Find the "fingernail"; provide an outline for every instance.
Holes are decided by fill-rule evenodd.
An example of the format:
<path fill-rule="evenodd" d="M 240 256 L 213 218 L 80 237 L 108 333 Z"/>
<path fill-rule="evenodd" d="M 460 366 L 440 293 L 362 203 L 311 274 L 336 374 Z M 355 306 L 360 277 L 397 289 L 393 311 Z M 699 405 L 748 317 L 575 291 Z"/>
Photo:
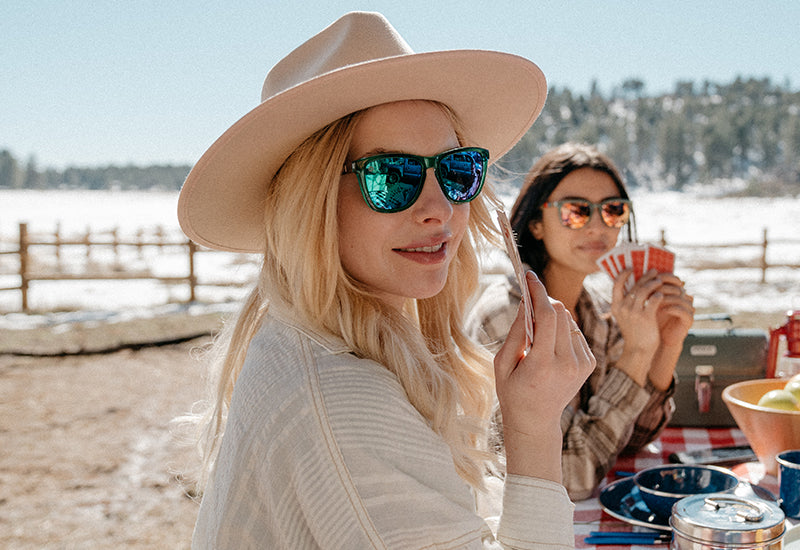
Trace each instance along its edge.
<path fill-rule="evenodd" d="M 531 270 L 528 270 L 526 274 L 527 277 L 535 281 L 537 281 L 539 280 L 537 275 L 536 274 L 536 273 Z"/>

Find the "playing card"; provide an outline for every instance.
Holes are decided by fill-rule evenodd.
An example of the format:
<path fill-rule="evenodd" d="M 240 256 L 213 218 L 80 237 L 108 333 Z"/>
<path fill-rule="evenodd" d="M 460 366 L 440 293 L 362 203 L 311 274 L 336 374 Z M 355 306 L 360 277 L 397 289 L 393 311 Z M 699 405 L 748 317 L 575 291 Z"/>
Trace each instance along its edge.
<path fill-rule="evenodd" d="M 610 255 L 602 259 L 601 265 L 606 272 L 613 278 L 616 278 L 618 271 Z"/>
<path fill-rule="evenodd" d="M 647 255 L 647 247 L 639 244 L 629 243 L 626 252 L 626 268 L 632 269 L 633 273 L 633 278 L 627 281 L 628 290 L 630 290 L 635 282 L 639 280 L 645 271 L 645 266 Z"/>
<path fill-rule="evenodd" d="M 630 290 L 635 282 L 639 280 L 643 274 L 652 269 L 662 272 L 673 272 L 675 256 L 673 252 L 657 246 L 648 244 L 642 245 L 635 243 L 622 243 L 603 255 L 596 262 L 612 279 L 616 279 L 619 273 L 627 269 L 632 269 L 633 277 L 626 281 L 626 289 Z"/>
<path fill-rule="evenodd" d="M 611 257 L 616 267 L 617 272 L 617 276 L 623 271 L 630 268 L 632 264 L 632 261 L 630 253 L 630 247 L 631 243 L 623 242 L 611 250 Z M 633 281 L 629 278 L 625 283 L 626 290 L 629 290 L 633 283 Z"/>
<path fill-rule="evenodd" d="M 639 245 L 635 245 L 629 249 L 630 266 L 633 270 L 634 277 L 638 280 L 645 272 L 645 262 L 647 254 L 647 250 L 646 247 Z"/>
<path fill-rule="evenodd" d="M 611 257 L 617 269 L 617 274 L 627 269 L 627 265 L 625 255 L 625 251 L 624 247 L 616 247 L 613 251 Z"/>
<path fill-rule="evenodd" d="M 661 273 L 671 273 L 674 269 L 675 254 L 668 250 L 653 245 L 649 245 L 648 252 L 646 270 L 654 269 Z"/>
<path fill-rule="evenodd" d="M 525 272 L 521 261 L 516 243 L 512 233 L 512 229 L 506 213 L 501 209 L 497 209 L 497 215 L 499 224 L 504 240 L 508 256 L 511 260 L 521 291 L 525 312 L 525 324 L 527 341 L 526 348 L 530 346 L 533 340 L 533 325 L 534 315 L 532 302 L 525 276 Z"/>
<path fill-rule="evenodd" d="M 606 272 L 612 279 L 615 279 L 618 273 L 618 271 L 611 257 L 613 250 L 602 255 L 596 262 L 602 270 Z"/>

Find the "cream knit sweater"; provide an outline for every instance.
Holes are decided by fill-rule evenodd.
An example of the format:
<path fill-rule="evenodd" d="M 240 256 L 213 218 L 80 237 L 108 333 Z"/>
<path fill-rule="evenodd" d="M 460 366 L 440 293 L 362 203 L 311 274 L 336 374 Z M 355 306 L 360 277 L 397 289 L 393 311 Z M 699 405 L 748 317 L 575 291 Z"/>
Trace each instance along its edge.
<path fill-rule="evenodd" d="M 534 478 L 509 475 L 505 482 L 497 534 L 477 512 L 476 497 L 454 470 L 449 448 L 407 399 L 395 376 L 374 361 L 355 358 L 340 339 L 299 328 L 286 316 L 270 311 L 252 342 L 235 390 L 217 464 L 203 496 L 193 539 L 194 549 L 331 549 L 560 548 L 573 547 L 572 506 L 562 485 Z"/>

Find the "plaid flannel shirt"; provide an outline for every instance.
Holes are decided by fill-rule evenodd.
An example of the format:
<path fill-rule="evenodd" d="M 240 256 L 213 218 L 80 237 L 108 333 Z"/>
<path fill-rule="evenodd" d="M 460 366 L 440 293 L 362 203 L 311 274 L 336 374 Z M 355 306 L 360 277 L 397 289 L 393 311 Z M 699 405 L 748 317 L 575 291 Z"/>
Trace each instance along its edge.
<path fill-rule="evenodd" d="M 656 438 L 669 420 L 674 410 L 674 383 L 665 391 L 660 391 L 649 384 L 642 388 L 623 372 L 614 367 L 625 347 L 618 326 L 610 314 L 610 302 L 585 286 L 580 296 L 574 315 L 597 361 L 596 367 L 579 392 L 562 413 L 561 425 L 563 434 L 562 457 L 563 482 L 571 498 L 577 501 L 590 497 L 622 452 L 634 452 Z M 467 319 L 467 329 L 473 337 L 494 351 L 501 345 L 516 314 L 521 297 L 514 275 L 487 275 L 484 281 L 484 289 L 473 305 Z"/>

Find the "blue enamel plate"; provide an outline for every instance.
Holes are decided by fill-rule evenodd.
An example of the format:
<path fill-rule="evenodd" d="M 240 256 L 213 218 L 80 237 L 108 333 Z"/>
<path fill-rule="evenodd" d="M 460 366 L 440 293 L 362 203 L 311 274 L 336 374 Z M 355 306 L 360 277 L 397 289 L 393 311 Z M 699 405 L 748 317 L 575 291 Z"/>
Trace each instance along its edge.
<path fill-rule="evenodd" d="M 642 499 L 638 488 L 630 476 L 613 482 L 602 489 L 599 498 L 602 508 L 611 516 L 627 523 L 648 528 L 666 531 L 671 531 L 667 518 L 659 517 L 648 508 Z"/>

